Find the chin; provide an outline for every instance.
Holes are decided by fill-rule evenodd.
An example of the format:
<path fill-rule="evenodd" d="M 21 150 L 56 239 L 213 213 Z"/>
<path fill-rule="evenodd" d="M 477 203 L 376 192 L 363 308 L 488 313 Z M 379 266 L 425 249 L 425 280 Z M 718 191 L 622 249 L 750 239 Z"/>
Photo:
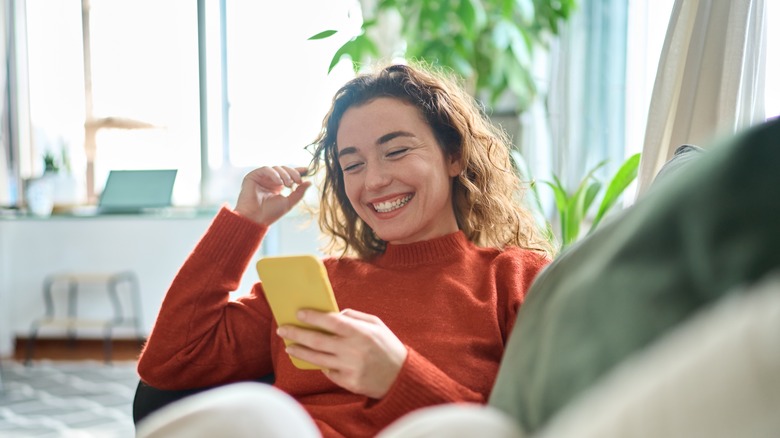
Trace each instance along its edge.
<path fill-rule="evenodd" d="M 386 232 L 380 232 L 374 231 L 374 234 L 382 240 L 386 242 L 394 242 L 408 238 L 408 235 L 401 233 L 397 233 L 385 231 Z"/>

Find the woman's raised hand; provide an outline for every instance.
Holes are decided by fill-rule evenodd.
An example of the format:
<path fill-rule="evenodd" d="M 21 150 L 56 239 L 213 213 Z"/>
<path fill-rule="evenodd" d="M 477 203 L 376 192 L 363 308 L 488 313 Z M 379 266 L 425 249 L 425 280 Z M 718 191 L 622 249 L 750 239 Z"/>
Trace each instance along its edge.
<path fill-rule="evenodd" d="M 250 172 L 244 177 L 234 211 L 239 214 L 258 223 L 269 226 L 289 211 L 302 199 L 305 191 L 312 183 L 301 178 L 307 169 L 303 167 L 273 166 L 275 167 L 261 167 Z M 284 187 L 292 189 L 288 195 L 283 194 Z"/>

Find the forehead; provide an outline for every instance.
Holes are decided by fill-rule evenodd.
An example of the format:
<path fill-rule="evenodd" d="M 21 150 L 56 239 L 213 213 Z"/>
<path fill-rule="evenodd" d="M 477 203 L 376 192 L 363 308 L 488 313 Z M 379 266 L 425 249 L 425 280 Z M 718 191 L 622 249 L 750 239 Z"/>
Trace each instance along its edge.
<path fill-rule="evenodd" d="M 431 134 L 431 130 L 418 108 L 408 102 L 395 98 L 381 97 L 359 105 L 351 107 L 345 111 L 340 122 L 336 137 L 337 149 L 375 143 L 379 138 L 391 132 L 400 131 L 410 132 L 416 136 L 421 136 Z"/>

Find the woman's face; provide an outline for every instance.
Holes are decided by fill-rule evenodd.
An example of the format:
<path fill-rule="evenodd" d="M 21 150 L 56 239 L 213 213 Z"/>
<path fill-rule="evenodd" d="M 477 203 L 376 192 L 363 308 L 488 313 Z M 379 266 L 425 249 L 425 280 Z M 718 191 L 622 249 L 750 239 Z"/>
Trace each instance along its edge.
<path fill-rule="evenodd" d="M 338 161 L 343 172 L 346 194 L 354 210 L 382 240 L 396 244 L 410 243 L 442 236 L 458 230 L 452 202 L 452 178 L 461 171 L 460 161 L 445 156 L 431 129 L 416 107 L 398 99 L 382 97 L 348 109 L 343 115 L 337 134 Z"/>

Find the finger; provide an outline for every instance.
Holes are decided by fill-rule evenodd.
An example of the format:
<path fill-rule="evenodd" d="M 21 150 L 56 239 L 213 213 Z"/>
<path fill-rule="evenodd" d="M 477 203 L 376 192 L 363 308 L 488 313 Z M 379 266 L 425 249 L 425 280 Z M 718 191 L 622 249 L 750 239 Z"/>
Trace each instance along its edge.
<path fill-rule="evenodd" d="M 311 186 L 311 182 L 305 181 L 299 185 L 288 195 L 288 199 L 290 203 L 290 206 L 297 204 L 304 196 L 307 189 Z"/>
<path fill-rule="evenodd" d="M 301 184 L 302 182 L 301 173 L 295 169 L 291 167 L 287 166 L 281 166 L 284 171 L 289 175 L 293 182 L 297 184 Z"/>
<path fill-rule="evenodd" d="M 343 309 L 340 314 L 357 320 L 366 322 L 374 324 L 382 324 L 382 322 L 379 318 L 374 315 L 362 312 L 352 309 Z"/>
<path fill-rule="evenodd" d="M 301 176 L 311 176 L 307 173 L 309 173 L 309 169 L 306 167 L 295 167 L 295 169 L 299 174 Z"/>
<path fill-rule="evenodd" d="M 332 353 L 336 350 L 335 343 L 332 335 L 315 330 L 308 329 L 291 325 L 286 325 L 281 327 L 277 330 L 277 334 L 286 340 L 296 344 L 299 344 L 307 348 L 323 352 Z"/>
<path fill-rule="evenodd" d="M 340 365 L 338 359 L 332 354 L 312 349 L 300 344 L 291 344 L 285 348 L 286 353 L 295 358 L 300 359 L 318 366 L 323 369 L 334 371 L 338 370 Z"/>
<path fill-rule="evenodd" d="M 309 309 L 302 309 L 297 312 L 296 316 L 301 321 L 320 328 L 326 331 L 339 336 L 348 336 L 354 332 L 356 328 L 353 320 L 338 313 L 332 312 L 325 312 Z"/>
<path fill-rule="evenodd" d="M 283 184 L 287 187 L 292 187 L 292 186 L 294 182 L 292 178 L 288 172 L 282 167 L 284 166 L 274 166 L 273 168 L 277 173 L 283 182 Z"/>
<path fill-rule="evenodd" d="M 283 186 L 284 182 L 276 170 L 267 166 L 252 170 L 245 176 L 245 180 L 248 180 L 265 187 Z"/>

